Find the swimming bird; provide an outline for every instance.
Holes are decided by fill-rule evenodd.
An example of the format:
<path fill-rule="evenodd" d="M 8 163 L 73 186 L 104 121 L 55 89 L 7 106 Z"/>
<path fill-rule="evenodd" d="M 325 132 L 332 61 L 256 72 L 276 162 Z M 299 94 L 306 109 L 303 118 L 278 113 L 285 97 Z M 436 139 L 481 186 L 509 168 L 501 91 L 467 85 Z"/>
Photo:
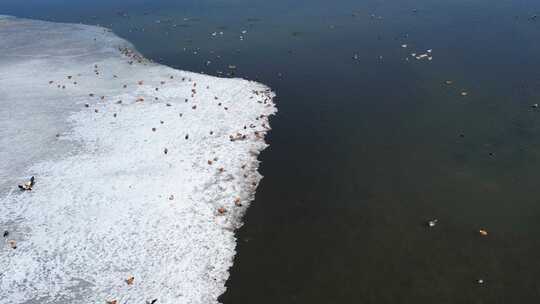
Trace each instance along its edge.
<path fill-rule="evenodd" d="M 427 224 L 428 224 L 429 227 L 434 227 L 438 222 L 438 220 L 436 219 L 432 219 L 434 220 L 429 220 Z"/>

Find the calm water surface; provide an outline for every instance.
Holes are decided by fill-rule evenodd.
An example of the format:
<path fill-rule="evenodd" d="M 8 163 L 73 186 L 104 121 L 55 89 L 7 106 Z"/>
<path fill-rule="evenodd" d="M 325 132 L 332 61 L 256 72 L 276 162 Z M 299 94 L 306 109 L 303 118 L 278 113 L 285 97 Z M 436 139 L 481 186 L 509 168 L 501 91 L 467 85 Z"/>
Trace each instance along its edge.
<path fill-rule="evenodd" d="M 176 68 L 226 76 L 229 65 L 236 65 L 235 76 L 255 79 L 271 86 L 278 94 L 279 115 L 272 119 L 271 146 L 262 154 L 264 178 L 245 220 L 245 225 L 238 233 L 238 253 L 222 303 L 539 303 L 540 296 L 540 112 L 530 106 L 540 102 L 540 15 L 540 2 L 531 0 L 493 0 L 315 1 L 209 0 L 169 1 L 114 0 L 76 1 L 2 0 L 0 13 L 56 21 L 98 24 L 112 28 L 119 35 L 133 42 L 145 56 Z M 410 53 L 422 54 L 432 48 L 433 61 L 414 59 Z M 435 218 L 440 221 L 434 229 L 426 229 L 425 221 Z M 490 235 L 481 238 L 477 230 L 486 229 Z"/>

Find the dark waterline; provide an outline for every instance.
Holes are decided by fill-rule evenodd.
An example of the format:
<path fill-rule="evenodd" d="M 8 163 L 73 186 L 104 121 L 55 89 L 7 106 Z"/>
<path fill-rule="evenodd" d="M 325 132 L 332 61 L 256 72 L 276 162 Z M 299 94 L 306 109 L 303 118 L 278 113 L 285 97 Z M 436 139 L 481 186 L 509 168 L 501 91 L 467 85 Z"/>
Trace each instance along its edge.
<path fill-rule="evenodd" d="M 540 187 L 540 112 L 530 106 L 540 102 L 540 16 L 540 2 L 531 0 L 513 1 L 418 0 L 392 1 L 193 1 L 72 1 L 4 0 L 0 5 L 0 13 L 54 21 L 102 24 L 133 43 L 145 56 L 177 68 L 216 75 L 216 71 L 229 72 L 228 65 L 236 65 L 235 75 L 268 84 L 277 92 L 278 116 L 273 118 L 270 146 L 261 156 L 264 179 L 245 218 L 245 225 L 238 233 L 238 252 L 222 303 L 537 303 L 540 299 Z M 433 48 L 433 61 L 413 59 L 409 53 L 421 53 Z M 435 217 L 440 221 L 434 229 L 427 229 L 424 222 Z M 481 238 L 477 230 L 486 229 L 490 235 Z"/>

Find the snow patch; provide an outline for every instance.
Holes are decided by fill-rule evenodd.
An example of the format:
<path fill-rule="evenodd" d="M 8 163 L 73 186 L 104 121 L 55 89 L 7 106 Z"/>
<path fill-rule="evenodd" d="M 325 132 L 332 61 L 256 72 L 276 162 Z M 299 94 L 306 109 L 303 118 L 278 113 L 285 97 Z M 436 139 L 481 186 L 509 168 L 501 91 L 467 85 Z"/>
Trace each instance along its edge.
<path fill-rule="evenodd" d="M 276 112 L 272 99 L 275 95 L 264 85 L 240 79 L 224 79 L 176 70 L 150 62 L 137 53 L 129 43 L 101 27 L 36 21 L 0 16 L 0 94 L 1 116 L 7 118 L 0 121 L 0 169 L 4 183 L 0 184 L 0 228 L 10 231 L 0 250 L 0 303 L 103 303 L 115 300 L 119 303 L 143 303 L 157 299 L 157 303 L 217 303 L 217 297 L 223 293 L 235 252 L 234 230 L 241 225 L 241 217 L 252 200 L 261 176 L 258 172 L 257 154 L 267 146 L 263 138 L 270 129 L 268 117 Z M 19 191 L 16 183 L 27 179 L 31 174 L 37 178 L 32 191 Z M 17 249 L 10 248 L 7 240 L 17 240 Z"/>

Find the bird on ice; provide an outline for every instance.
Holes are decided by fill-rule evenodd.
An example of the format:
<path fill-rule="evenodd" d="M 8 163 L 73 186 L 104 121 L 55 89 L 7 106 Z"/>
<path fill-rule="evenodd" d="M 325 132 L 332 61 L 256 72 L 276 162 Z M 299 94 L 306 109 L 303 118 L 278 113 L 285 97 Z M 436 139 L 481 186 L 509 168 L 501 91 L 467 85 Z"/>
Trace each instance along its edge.
<path fill-rule="evenodd" d="M 35 182 L 35 180 L 34 176 L 32 176 L 29 181 L 28 181 L 21 185 L 18 185 L 19 189 L 22 191 L 31 191 L 33 186 L 34 186 Z"/>

